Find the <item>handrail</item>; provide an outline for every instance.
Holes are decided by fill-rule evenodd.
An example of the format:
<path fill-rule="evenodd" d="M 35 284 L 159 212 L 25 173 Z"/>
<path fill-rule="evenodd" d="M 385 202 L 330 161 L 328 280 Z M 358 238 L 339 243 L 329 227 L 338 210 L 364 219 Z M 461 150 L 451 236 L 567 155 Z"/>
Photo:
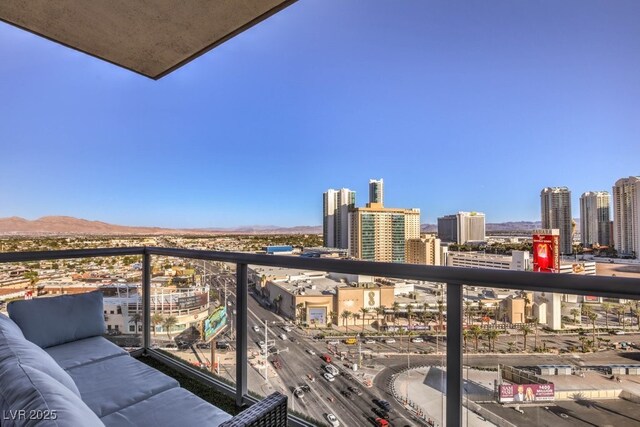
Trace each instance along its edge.
<path fill-rule="evenodd" d="M 0 253 L 0 263 L 112 256 L 141 255 L 147 254 L 255 265 L 272 266 L 334 272 L 398 278 L 455 284 L 465 284 L 510 289 L 518 289 L 547 292 L 558 292 L 587 295 L 622 298 L 640 298 L 640 279 L 619 277 L 589 276 L 573 274 L 557 274 L 504 270 L 476 269 L 461 267 L 438 266 L 317 258 L 311 258 L 231 252 L 155 247 L 128 247 L 126 248 L 108 248 Z"/>
<path fill-rule="evenodd" d="M 517 271 L 465 268 L 333 259 L 297 257 L 243 253 L 156 247 L 129 247 L 70 250 L 0 253 L 0 263 L 113 256 L 139 255 L 143 257 L 144 332 L 143 341 L 144 348 L 147 352 L 151 341 L 150 330 L 150 300 L 151 256 L 155 255 L 235 263 L 237 275 L 236 293 L 239 297 L 238 302 L 237 330 L 246 330 L 247 290 L 247 265 L 273 266 L 299 269 L 398 278 L 443 283 L 447 283 L 447 367 L 447 426 L 459 426 L 462 419 L 462 315 L 463 285 L 470 285 L 546 292 L 565 293 L 631 299 L 640 299 L 640 279 L 617 277 L 591 276 L 572 274 L 557 274 Z M 236 392 L 236 402 L 239 406 L 247 399 L 247 337 L 240 334 L 235 356 L 240 363 L 237 367 Z"/>

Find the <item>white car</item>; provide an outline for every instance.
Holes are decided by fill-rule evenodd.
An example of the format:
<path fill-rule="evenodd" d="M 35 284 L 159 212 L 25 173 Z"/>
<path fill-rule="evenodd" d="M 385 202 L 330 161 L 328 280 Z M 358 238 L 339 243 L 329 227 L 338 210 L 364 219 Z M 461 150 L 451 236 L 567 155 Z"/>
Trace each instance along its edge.
<path fill-rule="evenodd" d="M 260 328 L 256 325 L 254 325 L 252 329 L 256 332 L 259 332 L 260 330 Z"/>
<path fill-rule="evenodd" d="M 376 341 L 372 339 L 366 339 L 364 342 L 364 344 L 375 344 Z"/>
<path fill-rule="evenodd" d="M 396 342 L 397 341 L 393 338 L 389 338 L 385 340 L 385 343 L 390 344 L 392 344 Z"/>
<path fill-rule="evenodd" d="M 339 343 L 339 341 L 337 340 L 331 340 L 326 343 L 329 345 L 338 345 Z"/>
<path fill-rule="evenodd" d="M 419 337 L 417 337 L 410 340 L 414 343 L 423 343 L 424 341 L 424 339 Z"/>
<path fill-rule="evenodd" d="M 327 381 L 332 382 L 335 380 L 334 376 L 327 372 L 323 373 L 323 376 Z"/>
<path fill-rule="evenodd" d="M 328 421 L 331 425 L 333 427 L 339 427 L 340 425 L 340 424 L 335 415 L 334 415 L 330 413 L 326 415 L 326 417 Z"/>
<path fill-rule="evenodd" d="M 311 349 L 310 349 L 305 350 L 311 355 L 316 355 L 315 351 Z"/>
<path fill-rule="evenodd" d="M 283 330 L 287 332 L 291 332 L 291 328 L 287 326 L 286 326 L 282 328 L 284 329 Z"/>

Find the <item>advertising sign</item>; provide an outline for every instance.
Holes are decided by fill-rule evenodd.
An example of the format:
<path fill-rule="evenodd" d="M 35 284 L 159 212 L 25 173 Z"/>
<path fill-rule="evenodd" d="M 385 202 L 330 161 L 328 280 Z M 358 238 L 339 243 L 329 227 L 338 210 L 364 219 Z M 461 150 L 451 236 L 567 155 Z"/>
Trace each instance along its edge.
<path fill-rule="evenodd" d="M 181 309 L 188 309 L 206 305 L 208 296 L 206 293 L 201 293 L 201 294 L 183 297 L 178 298 L 178 307 Z"/>
<path fill-rule="evenodd" d="M 559 241 L 559 235 L 551 234 L 533 234 L 533 270 L 537 272 L 559 272 L 560 264 Z"/>
<path fill-rule="evenodd" d="M 324 325 L 327 323 L 326 314 L 326 308 L 322 307 L 323 308 L 309 308 L 308 311 L 308 318 L 310 323 L 314 319 L 316 323 L 318 325 Z"/>
<path fill-rule="evenodd" d="M 203 330 L 203 341 L 208 342 L 214 338 L 227 324 L 227 314 L 225 306 L 220 306 L 213 311 L 204 321 Z"/>
<path fill-rule="evenodd" d="M 524 403 L 546 401 L 553 401 L 555 397 L 555 391 L 554 384 L 550 383 L 548 384 L 504 384 L 499 386 L 499 400 L 501 403 L 508 402 L 519 402 Z"/>

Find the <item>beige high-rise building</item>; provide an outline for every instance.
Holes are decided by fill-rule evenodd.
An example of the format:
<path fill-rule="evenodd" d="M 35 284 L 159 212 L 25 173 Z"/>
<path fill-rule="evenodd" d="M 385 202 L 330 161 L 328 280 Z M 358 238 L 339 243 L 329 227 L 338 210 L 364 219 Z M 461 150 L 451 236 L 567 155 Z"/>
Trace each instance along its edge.
<path fill-rule="evenodd" d="M 624 255 L 640 256 L 640 177 L 636 176 L 632 176 L 618 180 L 613 187 L 614 221 L 614 233 L 613 237 L 615 248 L 619 254 Z"/>
<path fill-rule="evenodd" d="M 385 208 L 378 203 L 368 203 L 367 207 L 354 209 L 350 213 L 350 231 L 349 252 L 350 256 L 363 260 L 385 262 L 405 262 L 406 240 L 420 237 L 420 209 L 407 209 Z"/>
<path fill-rule="evenodd" d="M 330 189 L 323 193 L 323 239 L 325 247 L 331 247 L 347 249 L 349 236 L 348 229 L 349 221 L 348 212 L 355 207 L 355 192 L 345 188 L 338 190 Z"/>
<path fill-rule="evenodd" d="M 540 194 L 541 204 L 541 220 L 543 229 L 560 229 L 560 254 L 570 254 L 573 252 L 572 237 L 572 227 L 571 193 L 567 187 L 547 187 L 542 190 Z"/>
<path fill-rule="evenodd" d="M 582 193 L 580 200 L 580 208 L 581 240 L 582 244 L 586 247 L 590 247 L 595 244 L 608 246 L 610 243 L 610 220 L 609 193 L 605 191 L 599 191 L 591 192 Z"/>
<path fill-rule="evenodd" d="M 408 239 L 406 243 L 406 263 L 425 265 L 441 265 L 440 254 L 441 250 L 440 246 L 441 240 L 434 236 L 426 236 L 415 239 Z"/>

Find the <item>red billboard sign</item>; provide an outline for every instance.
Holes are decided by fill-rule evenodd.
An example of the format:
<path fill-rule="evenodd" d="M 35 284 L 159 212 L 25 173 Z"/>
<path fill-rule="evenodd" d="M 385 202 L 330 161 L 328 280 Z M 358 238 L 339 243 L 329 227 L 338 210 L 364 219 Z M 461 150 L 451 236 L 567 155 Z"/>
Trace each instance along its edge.
<path fill-rule="evenodd" d="M 506 402 L 515 402 L 524 403 L 544 401 L 553 401 L 555 397 L 555 390 L 553 382 L 546 384 L 504 384 L 499 386 L 499 400 L 501 403 Z"/>
<path fill-rule="evenodd" d="M 560 267 L 559 236 L 551 234 L 533 234 L 533 270 L 537 272 L 559 272 Z"/>

